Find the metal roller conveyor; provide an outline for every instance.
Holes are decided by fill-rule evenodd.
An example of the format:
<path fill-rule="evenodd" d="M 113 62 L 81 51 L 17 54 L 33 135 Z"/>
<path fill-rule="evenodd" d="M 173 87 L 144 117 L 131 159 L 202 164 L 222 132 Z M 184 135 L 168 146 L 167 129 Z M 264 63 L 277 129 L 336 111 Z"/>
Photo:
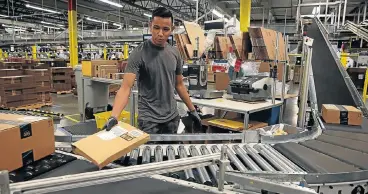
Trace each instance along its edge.
<path fill-rule="evenodd" d="M 254 148 L 248 145 L 244 145 L 243 147 L 246 151 L 258 164 L 261 168 L 265 171 L 275 172 L 276 170 L 266 161 L 260 156 Z"/>
<path fill-rule="evenodd" d="M 295 164 L 288 159 L 283 155 L 270 146 L 271 145 L 269 145 L 267 144 L 263 146 L 270 151 L 270 152 L 276 156 L 285 164 L 293 169 L 294 171 L 302 173 L 305 172 L 305 171 Z"/>
<path fill-rule="evenodd" d="M 137 165 L 138 163 L 139 152 L 140 150 L 141 149 L 138 148 L 134 149 L 134 150 L 130 152 L 130 156 L 129 160 L 128 165 Z"/>
<path fill-rule="evenodd" d="M 201 183 L 206 184 L 204 185 L 209 185 L 209 186 L 213 185 L 209 176 L 205 168 L 203 167 L 200 167 L 196 168 L 198 172 Z M 189 149 L 190 154 L 194 157 L 195 156 L 200 156 L 201 154 L 200 155 L 196 147 L 194 146 L 190 146 Z"/>
<path fill-rule="evenodd" d="M 192 170 L 193 169 L 186 169 L 188 170 L 184 170 L 186 180 L 190 181 L 195 182 L 195 178 L 193 173 Z M 187 158 L 187 153 L 184 146 L 179 146 L 178 150 L 180 158 Z"/>
<path fill-rule="evenodd" d="M 291 172 L 292 173 L 297 172 L 287 164 L 282 161 L 278 156 L 279 155 L 276 155 L 269 150 L 271 149 L 267 149 L 264 144 L 258 144 L 258 146 L 259 146 L 266 150 L 271 157 L 275 159 L 275 161 L 279 163 L 283 168 L 287 170 L 287 172 Z"/>
<path fill-rule="evenodd" d="M 243 164 L 237 157 L 233 152 L 228 146 L 224 146 L 227 148 L 226 151 L 227 154 L 232 164 L 233 163 L 235 165 L 240 172 L 245 172 L 249 170 L 243 165 Z"/>
<path fill-rule="evenodd" d="M 217 171 L 219 171 L 219 169 L 217 165 L 212 165 L 208 166 L 208 167 L 213 177 L 215 177 L 214 181 L 217 181 L 218 176 L 217 175 Z M 207 155 L 210 154 L 210 153 L 206 146 L 204 145 L 203 144 L 200 148 L 201 152 L 203 155 Z"/>
<path fill-rule="evenodd" d="M 221 152 L 216 145 L 212 145 L 214 146 L 211 146 L 211 149 L 213 153 L 220 153 Z M 234 171 L 234 170 L 231 165 L 227 165 L 226 168 L 227 171 Z"/>
<path fill-rule="evenodd" d="M 142 164 L 147 164 L 151 162 L 151 148 L 148 146 L 147 146 L 143 149 L 142 160 Z"/>
<path fill-rule="evenodd" d="M 155 162 L 162 162 L 163 160 L 163 151 L 161 146 L 157 146 L 154 151 L 155 158 Z"/>
<path fill-rule="evenodd" d="M 175 151 L 173 147 L 172 146 L 168 146 L 167 149 L 167 154 L 168 160 L 175 160 Z M 179 179 L 181 177 L 176 173 L 169 173 L 169 176 L 175 178 Z M 186 178 L 188 178 L 187 176 Z"/>
<path fill-rule="evenodd" d="M 239 145 L 234 145 L 233 148 L 237 155 L 240 156 L 240 157 L 247 166 L 249 168 L 254 171 L 262 171 L 262 169 L 251 159 L 243 149 L 241 149 Z"/>
<path fill-rule="evenodd" d="M 268 160 L 278 171 L 287 172 L 289 171 L 286 169 L 277 161 L 275 159 L 266 149 L 262 147 L 258 144 L 253 147 Z"/>

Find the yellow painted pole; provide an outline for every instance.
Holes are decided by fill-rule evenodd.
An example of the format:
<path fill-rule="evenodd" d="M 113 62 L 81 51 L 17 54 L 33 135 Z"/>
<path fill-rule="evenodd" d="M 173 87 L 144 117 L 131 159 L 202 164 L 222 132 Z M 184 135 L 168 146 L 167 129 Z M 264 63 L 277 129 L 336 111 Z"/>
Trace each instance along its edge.
<path fill-rule="evenodd" d="M 8 57 L 8 52 L 4 52 L 4 58 L 7 59 Z"/>
<path fill-rule="evenodd" d="M 128 59 L 129 51 L 129 47 L 128 43 L 125 43 L 124 46 L 124 59 Z"/>
<path fill-rule="evenodd" d="M 31 47 L 32 49 L 32 59 L 36 60 L 37 58 L 37 46 L 35 45 Z"/>
<path fill-rule="evenodd" d="M 3 59 L 3 51 L 0 47 L 0 59 Z"/>
<path fill-rule="evenodd" d="M 362 95 L 363 99 L 364 104 L 365 103 L 368 96 L 367 97 L 368 82 L 368 69 L 367 69 L 365 74 L 365 78 L 363 92 L 363 97 Z"/>
<path fill-rule="evenodd" d="M 77 3 L 76 5 L 76 0 L 68 0 L 68 16 L 69 36 L 69 42 L 70 62 L 70 66 L 74 68 L 78 63 L 78 41 L 77 36 L 78 38 L 77 31 L 77 13 L 76 9 Z"/>
<path fill-rule="evenodd" d="M 104 60 L 107 60 L 107 49 L 105 47 L 103 50 L 103 54 Z"/>
<path fill-rule="evenodd" d="M 250 25 L 251 7 L 251 0 L 240 0 L 240 28 L 242 32 L 248 32 L 248 28 Z"/>

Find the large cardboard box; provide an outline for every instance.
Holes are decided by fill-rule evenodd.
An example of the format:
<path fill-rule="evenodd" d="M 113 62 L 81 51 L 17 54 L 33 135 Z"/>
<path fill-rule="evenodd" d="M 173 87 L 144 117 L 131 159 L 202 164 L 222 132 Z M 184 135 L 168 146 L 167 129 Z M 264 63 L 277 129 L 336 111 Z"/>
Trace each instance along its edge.
<path fill-rule="evenodd" d="M 322 107 L 322 117 L 326 123 L 336 124 L 351 125 L 361 125 L 362 123 L 362 112 L 358 109 L 352 106 L 340 105 L 327 104 L 323 104 Z"/>
<path fill-rule="evenodd" d="M 113 127 L 110 131 L 102 131 L 93 135 L 87 137 L 73 144 L 74 150 L 73 148 L 74 153 L 78 154 L 90 160 L 101 169 L 102 168 L 113 161 L 123 156 L 134 149 L 145 143 L 149 140 L 149 134 L 145 133 L 142 131 L 128 124 L 120 122 L 117 126 Z"/>
<path fill-rule="evenodd" d="M 96 77 L 106 78 L 111 79 L 113 79 L 115 73 L 118 73 L 118 70 L 116 65 L 100 65 L 99 68 L 99 72 L 97 76 Z"/>
<path fill-rule="evenodd" d="M 21 167 L 29 164 L 51 154 L 55 151 L 54 128 L 52 119 L 44 117 L 39 117 L 19 115 L 7 114 L 0 113 L 0 157 L 1 155 L 0 164 L 0 170 L 5 170 L 12 171 Z"/>
<path fill-rule="evenodd" d="M 216 72 L 215 75 L 215 89 L 218 90 L 227 90 L 230 80 L 228 73 L 218 72 Z"/>
<path fill-rule="evenodd" d="M 103 65 L 112 65 L 116 67 L 118 70 L 119 64 L 120 66 L 120 61 L 114 60 L 94 60 L 90 61 L 82 61 L 82 72 L 83 76 L 94 77 L 101 77 L 100 73 L 100 66 Z"/>

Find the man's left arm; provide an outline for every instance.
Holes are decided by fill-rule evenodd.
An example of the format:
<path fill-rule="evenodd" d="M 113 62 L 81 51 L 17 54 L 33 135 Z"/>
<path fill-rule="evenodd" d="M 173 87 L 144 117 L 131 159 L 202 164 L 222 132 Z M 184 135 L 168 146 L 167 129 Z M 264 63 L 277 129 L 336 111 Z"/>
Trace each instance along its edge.
<path fill-rule="evenodd" d="M 183 81 L 183 76 L 181 75 L 176 75 L 176 85 L 175 87 L 178 94 L 183 101 L 186 105 L 188 107 L 189 111 L 194 111 L 195 109 L 195 108 L 190 98 L 186 88 Z"/>

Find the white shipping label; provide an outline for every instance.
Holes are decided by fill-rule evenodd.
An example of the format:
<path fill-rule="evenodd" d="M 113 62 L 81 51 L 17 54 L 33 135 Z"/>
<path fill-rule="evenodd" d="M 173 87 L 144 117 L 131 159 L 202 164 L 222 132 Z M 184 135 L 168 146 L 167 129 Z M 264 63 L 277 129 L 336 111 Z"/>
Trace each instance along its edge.
<path fill-rule="evenodd" d="M 133 130 L 129 132 L 129 135 L 136 138 L 144 134 L 140 131 L 138 130 Z"/>
<path fill-rule="evenodd" d="M 358 77 L 358 79 L 362 80 L 364 78 L 364 74 L 359 74 Z"/>
<path fill-rule="evenodd" d="M 121 136 L 127 133 L 128 131 L 120 126 L 118 125 L 117 125 L 111 129 L 110 132 L 114 133 L 116 136 Z"/>
<path fill-rule="evenodd" d="M 116 138 L 119 136 L 117 136 L 113 133 L 109 131 L 110 132 L 104 132 L 97 135 L 97 136 L 103 140 L 108 141 Z"/>

